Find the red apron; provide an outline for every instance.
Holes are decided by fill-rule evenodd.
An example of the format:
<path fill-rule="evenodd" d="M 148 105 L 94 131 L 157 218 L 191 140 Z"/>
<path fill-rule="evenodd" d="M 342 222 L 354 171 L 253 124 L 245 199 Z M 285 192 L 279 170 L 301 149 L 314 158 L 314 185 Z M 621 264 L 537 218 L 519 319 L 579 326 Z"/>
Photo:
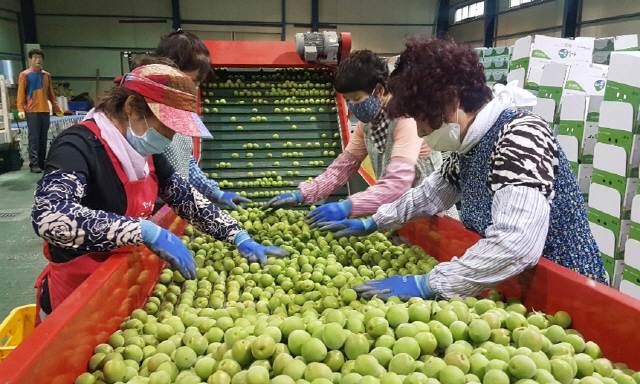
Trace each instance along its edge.
<path fill-rule="evenodd" d="M 64 263 L 53 263 L 51 259 L 46 240 L 43 247 L 44 254 L 49 262 L 37 279 L 35 285 L 37 292 L 37 309 L 36 324 L 40 323 L 40 300 L 43 280 L 46 279 L 51 303 L 51 309 L 54 310 L 110 256 L 121 253 L 128 254 L 134 250 L 135 246 L 125 246 L 109 252 L 98 252 L 86 254 Z M 147 218 L 151 216 L 159 187 L 151 155 L 148 159 L 149 174 L 146 178 L 136 181 L 129 181 L 120 162 L 111 149 L 101 136 L 100 130 L 96 124 L 89 121 L 81 123 L 93 132 L 103 144 L 116 171 L 120 180 L 124 186 L 127 202 L 127 208 L 125 216 L 132 217 Z"/>

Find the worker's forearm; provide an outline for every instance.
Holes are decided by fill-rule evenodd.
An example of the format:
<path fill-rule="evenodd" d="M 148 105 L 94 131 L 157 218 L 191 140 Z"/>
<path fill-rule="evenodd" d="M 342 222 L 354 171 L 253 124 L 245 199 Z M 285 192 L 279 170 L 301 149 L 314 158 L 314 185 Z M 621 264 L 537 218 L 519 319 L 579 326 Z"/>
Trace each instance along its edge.
<path fill-rule="evenodd" d="M 442 174 L 438 171 L 433 173 L 428 177 L 424 179 L 420 185 L 407 191 L 399 198 L 393 202 L 381 206 L 373 217 L 378 227 L 379 231 L 384 232 L 399 228 L 410 221 L 427 216 L 432 216 L 451 207 L 459 200 L 460 194 L 453 186 L 443 179 Z"/>
<path fill-rule="evenodd" d="M 391 160 L 390 164 L 386 168 L 384 176 L 373 185 L 362 192 L 356 193 L 348 198 L 352 203 L 351 213 L 350 217 L 355 218 L 372 215 L 381 205 L 393 202 L 397 199 L 405 192 L 410 189 L 415 177 L 415 165 L 412 161 L 401 158 Z"/>
<path fill-rule="evenodd" d="M 476 296 L 485 290 L 489 289 L 537 264 L 542 254 L 548 230 L 549 222 L 550 206 L 543 194 L 533 188 L 508 186 L 495 193 L 492 208 L 492 225 L 487 228 L 486 237 L 467 250 L 463 256 L 438 265 L 431 271 L 429 282 L 432 289 L 447 298 L 455 296 Z"/>
<path fill-rule="evenodd" d="M 70 249 L 82 252 L 107 252 L 123 246 L 142 244 L 141 229 L 139 219 L 119 215 L 114 213 L 90 209 L 80 204 L 81 199 L 84 195 L 87 184 L 85 174 L 58 170 L 47 174 L 38 183 L 35 193 L 35 203 L 32 209 L 32 224 L 36 233 L 50 244 L 61 248 Z"/>
<path fill-rule="evenodd" d="M 309 183 L 303 182 L 297 187 L 303 195 L 307 204 L 312 204 L 327 197 L 336 190 L 346 184 L 349 179 L 356 173 L 363 159 L 345 151 L 337 157 L 327 169 L 327 170 Z"/>
<path fill-rule="evenodd" d="M 235 219 L 225 212 L 217 207 L 207 199 L 177 173 L 175 173 L 167 180 L 161 181 L 160 192 L 160 196 L 178 215 L 192 223 L 195 227 L 219 240 L 232 242 L 236 234 L 242 230 Z"/>

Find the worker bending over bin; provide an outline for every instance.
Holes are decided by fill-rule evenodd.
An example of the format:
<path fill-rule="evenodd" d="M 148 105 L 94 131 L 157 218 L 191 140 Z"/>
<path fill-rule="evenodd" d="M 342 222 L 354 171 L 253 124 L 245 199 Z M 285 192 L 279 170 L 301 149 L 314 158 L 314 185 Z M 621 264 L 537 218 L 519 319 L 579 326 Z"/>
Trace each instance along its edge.
<path fill-rule="evenodd" d="M 215 206 L 173 169 L 163 154 L 175 133 L 193 137 L 210 137 L 209 132 L 195 112 L 196 88 L 192 79 L 169 64 L 169 59 L 157 59 L 166 64 L 151 64 L 138 67 L 122 78 L 118 85 L 87 116 L 83 122 L 66 130 L 53 141 L 42 179 L 38 182 L 32 214 L 32 222 L 35 232 L 44 239 L 44 254 L 49 262 L 36 281 L 39 321 L 54 310 L 111 255 L 131 253 L 137 246 L 144 244 L 188 279 L 196 279 L 196 267 L 191 253 L 177 236 L 148 220 L 158 195 L 179 215 L 207 234 L 236 245 L 240 254 L 250 261 L 265 264 L 268 255 L 287 256 L 287 252 L 278 247 L 260 245 L 241 229 L 235 219 Z"/>
<path fill-rule="evenodd" d="M 311 181 L 301 183 L 295 192 L 278 195 L 264 205 L 262 209 L 275 208 L 289 208 L 302 203 L 313 204 L 325 198 L 343 186 L 356 174 L 362 162 L 369 156 L 377 182 L 364 191 L 352 195 L 343 201 L 328 203 L 321 206 L 309 213 L 308 218 L 312 228 L 331 221 L 368 216 L 374 213 L 382 204 L 392 202 L 413 186 L 419 185 L 423 179 L 440 167 L 442 163 L 442 153 L 433 150 L 419 138 L 415 119 L 405 117 L 391 118 L 383 108 L 393 99 L 386 86 L 389 73 L 387 62 L 381 59 L 374 53 L 368 50 L 354 51 L 346 60 L 340 63 L 334 81 L 335 90 L 343 95 L 350 110 L 359 121 L 344 152 L 335 159 L 326 171 Z M 454 206 L 449 212 L 450 216 L 457 218 L 457 212 Z"/>
<path fill-rule="evenodd" d="M 323 225 L 320 230 L 337 231 L 337 236 L 361 236 L 377 231 L 389 231 L 412 221 L 448 209 L 457 202 L 461 203 L 460 217 L 464 226 L 484 237 L 458 258 L 438 264 L 425 276 L 396 276 L 376 281 L 370 281 L 354 288 L 366 299 L 376 295 L 382 299 L 397 296 L 404 301 L 412 297 L 431 298 L 435 297 L 474 296 L 536 265 L 541 256 L 606 285 L 605 272 L 598 248 L 588 224 L 586 208 L 571 166 L 548 125 L 542 118 L 516 106 L 534 105 L 536 98 L 530 93 L 513 85 L 495 85 L 494 94 L 486 84 L 484 72 L 477 55 L 470 47 L 456 44 L 451 40 L 426 37 L 409 39 L 387 86 L 394 96 L 387 105 L 388 114 L 394 118 L 402 116 L 416 119 L 419 134 L 434 151 L 452 151 L 439 172 L 432 173 L 421 185 L 410 190 L 395 201 L 380 207 L 372 217 L 365 220 L 342 220 Z"/>

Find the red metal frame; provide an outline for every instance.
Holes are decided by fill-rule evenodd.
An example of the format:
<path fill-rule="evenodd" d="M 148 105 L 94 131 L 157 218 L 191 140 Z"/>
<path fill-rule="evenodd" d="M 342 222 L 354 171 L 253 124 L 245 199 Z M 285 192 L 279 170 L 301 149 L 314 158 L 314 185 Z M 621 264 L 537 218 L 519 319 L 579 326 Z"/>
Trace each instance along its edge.
<path fill-rule="evenodd" d="M 72 383 L 79 374 L 86 371 L 87 364 L 97 344 L 105 342 L 121 323 L 133 310 L 142 306 L 156 283 L 159 273 L 166 264 L 144 247 L 128 256 L 119 256 L 110 258 L 86 281 L 52 314 L 0 364 L 0 383 L 32 384 L 37 383 Z M 187 224 L 166 207 L 153 218 L 155 222 L 177 234 L 181 234 Z"/>
<path fill-rule="evenodd" d="M 541 259 L 536 267 L 506 281 L 498 287 L 507 297 L 518 297 L 528 309 L 541 311 L 552 314 L 560 310 L 566 310 L 573 318 L 572 326 L 588 340 L 596 342 L 601 348 L 605 357 L 615 362 L 625 362 L 631 369 L 640 370 L 640 332 L 637 332 L 640 316 L 640 302 L 618 291 L 589 279 L 546 259 Z M 449 218 L 434 217 L 413 222 L 402 228 L 399 233 L 412 243 L 421 247 L 429 254 L 443 262 L 462 256 L 466 250 L 481 238 L 477 233 L 467 230 L 459 221 Z"/>
<path fill-rule="evenodd" d="M 247 68 L 257 67 L 270 68 L 314 68 L 327 67 L 322 65 L 311 64 L 301 59 L 295 50 L 295 43 L 287 41 L 204 41 L 210 53 L 212 66 L 217 67 L 224 67 Z"/>

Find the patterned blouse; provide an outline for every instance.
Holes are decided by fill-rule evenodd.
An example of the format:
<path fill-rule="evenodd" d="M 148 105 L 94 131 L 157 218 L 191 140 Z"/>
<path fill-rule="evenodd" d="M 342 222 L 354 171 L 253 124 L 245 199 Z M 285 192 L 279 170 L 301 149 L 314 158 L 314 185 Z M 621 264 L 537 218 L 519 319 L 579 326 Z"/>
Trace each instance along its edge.
<path fill-rule="evenodd" d="M 68 129 L 53 142 L 43 177 L 38 183 L 35 193 L 35 203 L 32 209 L 32 224 L 36 233 L 48 242 L 52 260 L 56 262 L 65 262 L 89 252 L 107 252 L 123 246 L 142 244 L 141 230 L 138 218 L 124 216 L 127 207 L 126 194 L 104 147 L 97 137 L 84 126 L 79 125 Z M 164 155 L 154 155 L 153 160 L 159 182 L 159 195 L 177 214 L 190 222 L 200 230 L 218 239 L 232 242 L 236 234 L 241 230 L 235 219 L 214 205 L 177 173 L 173 169 Z"/>

